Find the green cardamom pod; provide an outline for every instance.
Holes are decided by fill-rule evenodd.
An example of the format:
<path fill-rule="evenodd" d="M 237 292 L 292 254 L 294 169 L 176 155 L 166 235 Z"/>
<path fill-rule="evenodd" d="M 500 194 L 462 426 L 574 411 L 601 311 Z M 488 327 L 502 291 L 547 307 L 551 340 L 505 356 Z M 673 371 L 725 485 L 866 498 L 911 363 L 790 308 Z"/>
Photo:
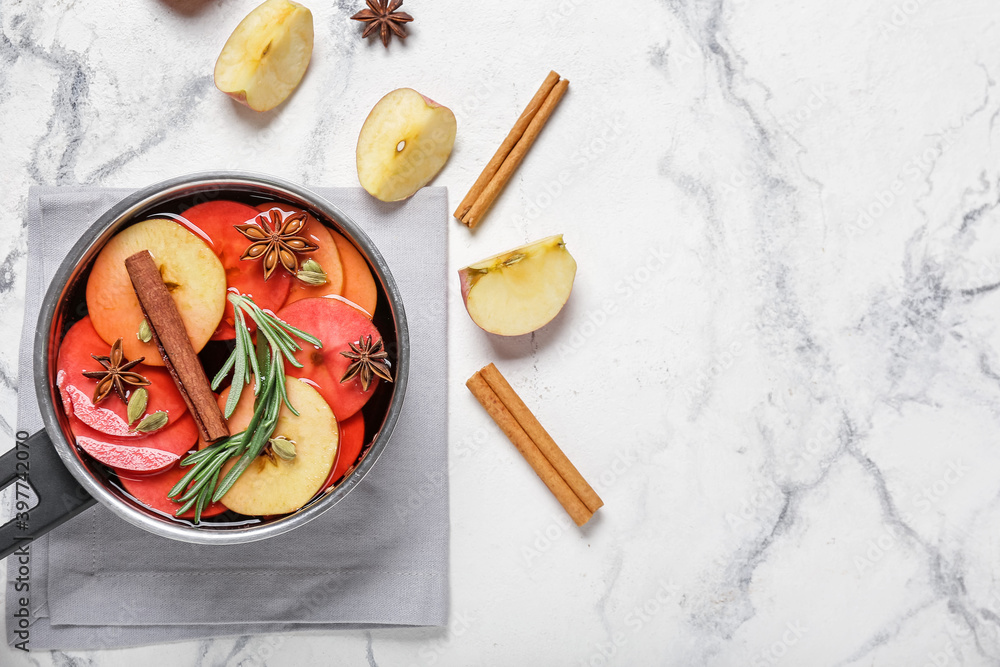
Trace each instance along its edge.
<path fill-rule="evenodd" d="M 296 275 L 299 280 L 313 286 L 322 285 L 328 282 L 327 275 L 319 263 L 312 259 L 304 261 Z"/>
<path fill-rule="evenodd" d="M 138 331 L 136 335 L 137 339 L 142 342 L 147 343 L 151 341 L 152 337 L 152 331 L 146 319 L 144 319 L 140 325 Z"/>
<path fill-rule="evenodd" d="M 127 414 L 129 426 L 133 423 L 144 413 L 147 406 L 148 398 L 148 393 L 145 388 L 141 387 L 134 391 L 129 399 L 127 406 Z"/>
<path fill-rule="evenodd" d="M 293 460 L 296 456 L 296 449 L 294 441 L 289 440 L 281 436 L 269 440 L 273 452 L 280 458 L 287 461 Z"/>
<path fill-rule="evenodd" d="M 135 430 L 144 433 L 150 433 L 164 427 L 168 422 L 168 416 L 167 412 L 161 410 L 150 414 L 143 418 L 136 427 Z"/>

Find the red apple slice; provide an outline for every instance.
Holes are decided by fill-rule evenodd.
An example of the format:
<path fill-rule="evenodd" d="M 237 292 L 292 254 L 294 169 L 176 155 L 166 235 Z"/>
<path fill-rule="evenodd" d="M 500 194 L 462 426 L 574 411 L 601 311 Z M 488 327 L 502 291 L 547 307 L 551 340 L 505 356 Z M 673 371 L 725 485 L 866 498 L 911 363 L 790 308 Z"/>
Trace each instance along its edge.
<path fill-rule="evenodd" d="M 178 461 L 180 457 L 176 454 L 147 447 L 128 445 L 118 445 L 98 440 L 88 437 L 78 436 L 75 443 L 93 458 L 104 464 L 118 469 L 136 472 L 149 473 L 160 471 L 166 469 Z"/>
<path fill-rule="evenodd" d="M 353 416 L 339 423 L 340 435 L 340 441 L 337 461 L 322 489 L 325 490 L 331 487 L 346 474 L 348 470 L 354 466 L 364 444 L 365 426 L 362 413 L 358 412 Z"/>
<path fill-rule="evenodd" d="M 72 412 L 67 409 L 68 414 L 73 414 L 93 429 L 109 435 L 128 436 L 127 405 L 113 393 L 96 407 L 91 402 L 98 380 L 83 376 L 83 371 L 103 369 L 101 364 L 93 359 L 91 355 L 107 355 L 110 347 L 98 334 L 94 328 L 89 317 L 85 317 L 70 328 L 60 345 L 57 360 L 57 378 L 65 408 L 68 400 L 72 400 Z M 185 403 L 168 371 L 162 367 L 152 367 L 142 364 L 133 369 L 146 377 L 151 383 L 146 389 L 148 393 L 147 414 L 163 409 L 173 423 L 178 420 L 188 411 Z"/>
<path fill-rule="evenodd" d="M 177 422 L 169 423 L 163 428 L 148 434 L 137 433 L 129 436 L 119 436 L 111 435 L 95 430 L 75 416 L 70 417 L 70 428 L 75 437 L 85 437 L 116 445 L 125 446 L 142 447 L 159 450 L 180 456 L 189 451 L 198 439 L 198 430 L 193 418 L 189 413 L 184 413 Z"/>
<path fill-rule="evenodd" d="M 188 472 L 190 468 L 183 468 L 176 464 L 162 473 L 151 475 L 140 475 L 123 471 L 119 471 L 119 478 L 126 491 L 138 502 L 152 509 L 172 517 L 181 506 L 169 499 L 167 495 L 174 485 Z M 218 515 L 224 512 L 228 509 L 220 503 L 212 503 L 202 510 L 202 518 Z M 194 517 L 194 508 L 179 516 L 189 520 Z"/>
<path fill-rule="evenodd" d="M 310 285 L 298 279 L 293 279 L 285 303 L 287 305 L 304 298 L 324 296 L 330 294 L 342 294 L 344 275 L 339 252 L 329 230 L 312 215 L 306 211 L 283 204 L 278 205 L 265 203 L 256 207 L 259 212 L 266 212 L 273 208 L 278 208 L 284 217 L 297 213 L 304 213 L 308 221 L 298 235 L 306 238 L 318 246 L 316 251 L 299 256 L 300 267 L 305 260 L 312 259 L 318 263 L 326 274 L 327 282 L 321 285 Z"/>
<path fill-rule="evenodd" d="M 292 281 L 291 275 L 284 271 L 277 271 L 266 281 L 258 260 L 240 260 L 241 254 L 253 243 L 235 229 L 235 225 L 253 222 L 259 212 L 256 208 L 233 201 L 221 200 L 198 204 L 184 211 L 181 216 L 196 232 L 210 239 L 213 249 L 224 267 L 228 287 L 251 296 L 260 308 L 278 310 L 286 300 Z M 233 307 L 227 300 L 223 317 L 218 327 L 212 336 L 212 340 L 227 340 L 235 337 Z M 250 321 L 250 327 L 256 326 Z"/>
<path fill-rule="evenodd" d="M 107 435 L 125 437 L 138 436 L 130 428 L 126 420 L 111 410 L 95 406 L 89 397 L 76 387 L 65 382 L 65 373 L 60 371 L 57 377 L 57 385 L 61 393 L 64 407 L 69 406 L 70 410 L 69 414 L 96 431 Z"/>
<path fill-rule="evenodd" d="M 367 312 L 369 318 L 374 314 L 378 295 L 377 288 L 368 263 L 354 245 L 344 236 L 335 232 L 330 232 L 340 254 L 344 275 L 342 294 L 345 298 L 354 303 Z"/>
<path fill-rule="evenodd" d="M 303 299 L 282 309 L 276 315 L 291 325 L 310 333 L 322 340 L 322 348 L 317 349 L 307 344 L 294 355 L 303 368 L 297 368 L 286 362 L 286 375 L 309 380 L 332 408 L 339 422 L 346 420 L 357 412 L 369 399 L 378 383 L 377 377 L 365 392 L 358 376 L 344 383 L 340 382 L 351 361 L 340 353 L 350 351 L 349 343 L 356 343 L 363 337 L 371 336 L 374 343 L 381 339 L 379 332 L 363 312 L 336 298 L 323 297 Z"/>

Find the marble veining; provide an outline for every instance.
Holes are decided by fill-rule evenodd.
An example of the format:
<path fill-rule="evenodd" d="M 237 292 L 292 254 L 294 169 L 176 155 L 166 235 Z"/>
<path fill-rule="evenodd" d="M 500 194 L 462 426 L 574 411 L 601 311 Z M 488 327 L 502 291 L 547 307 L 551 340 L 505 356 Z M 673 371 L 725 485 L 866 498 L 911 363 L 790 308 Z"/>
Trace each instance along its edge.
<path fill-rule="evenodd" d="M 552 233 L 563 233 L 580 267 L 573 298 L 554 323 L 533 335 L 509 341 L 490 337 L 471 324 L 453 284 L 448 314 L 449 335 L 453 619 L 447 628 L 381 629 L 226 638 L 113 652 L 23 653 L 0 647 L 0 664 L 49 666 L 160 664 L 235 665 L 365 664 L 374 665 L 991 665 L 1000 663 L 1000 182 L 997 141 L 1000 7 L 987 0 L 767 3 L 744 0 L 631 0 L 619 9 L 586 0 L 475 6 L 448 0 L 405 3 L 416 19 L 406 43 L 362 42 L 351 16 L 363 3 L 344 0 L 316 7 L 316 53 L 306 79 L 287 104 L 263 115 L 240 108 L 215 90 L 210 75 L 219 47 L 254 1 L 150 0 L 121 7 L 53 0 L 0 3 L 0 202 L 7 213 L 0 224 L 0 337 L 18 340 L 24 287 L 26 194 L 31 184 L 142 186 L 183 172 L 248 168 L 315 185 L 353 185 L 356 134 L 373 102 L 394 87 L 411 86 L 456 110 L 460 129 L 454 155 L 434 183 L 448 186 L 453 204 L 461 198 L 549 67 L 571 80 L 570 92 L 488 218 L 474 234 L 451 221 L 450 268 Z M 608 503 L 589 526 L 578 531 L 467 393 L 464 378 L 495 360 Z M 0 348 L 0 430 L 10 445 L 14 430 L 17 350 Z M 399 235 L 421 233 L 417 220 Z"/>

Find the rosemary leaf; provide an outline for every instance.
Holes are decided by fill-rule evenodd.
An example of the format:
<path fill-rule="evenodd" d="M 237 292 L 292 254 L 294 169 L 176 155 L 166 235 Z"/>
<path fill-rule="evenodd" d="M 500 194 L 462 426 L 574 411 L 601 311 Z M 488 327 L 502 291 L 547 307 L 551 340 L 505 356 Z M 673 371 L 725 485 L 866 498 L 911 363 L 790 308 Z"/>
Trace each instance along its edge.
<path fill-rule="evenodd" d="M 254 395 L 258 397 L 262 387 L 260 366 L 254 343 L 252 341 L 248 332 L 246 336 L 246 354 L 249 359 L 254 377 Z M 260 334 L 258 338 L 262 337 Z"/>
<path fill-rule="evenodd" d="M 243 312 L 238 310 L 236 313 L 237 324 L 236 329 L 237 334 L 236 339 L 236 345 L 241 351 L 245 364 L 249 361 L 250 367 L 245 369 L 246 376 L 245 379 L 246 383 L 249 383 L 251 372 L 254 376 L 255 383 L 254 392 L 255 396 L 258 394 L 260 387 L 258 367 L 251 335 L 247 326 Z"/>
<path fill-rule="evenodd" d="M 270 356 L 268 355 L 269 347 L 266 337 L 267 336 L 257 335 L 255 355 L 257 357 L 258 367 L 261 373 L 261 377 L 266 377 L 269 372 L 269 368 Z"/>
<path fill-rule="evenodd" d="M 219 472 L 217 469 L 213 474 L 209 482 L 198 496 L 195 508 L 194 522 L 199 523 L 204 509 L 211 501 L 212 489 L 214 489 L 218 478 Z"/>
<path fill-rule="evenodd" d="M 317 338 L 312 335 L 297 328 L 281 320 L 277 320 L 280 326 L 291 334 L 316 347 L 322 347 L 322 342 Z"/>
<path fill-rule="evenodd" d="M 217 390 L 225 378 L 232 369 L 239 352 L 239 349 L 234 349 L 221 369 L 213 379 L 211 386 L 213 391 Z"/>
<path fill-rule="evenodd" d="M 175 514 L 175 516 L 179 516 L 189 510 L 195 503 L 197 499 L 192 499 L 180 507 Z"/>
<path fill-rule="evenodd" d="M 243 331 L 245 331 L 245 326 L 241 327 L 237 321 L 236 337 L 237 341 L 236 349 L 240 352 L 236 357 L 233 378 L 224 410 L 224 415 L 228 419 L 233 413 L 241 395 L 246 379 L 246 359 L 240 340 Z"/>
<path fill-rule="evenodd" d="M 283 351 L 288 349 L 297 350 L 301 349 L 288 334 L 279 328 L 271 325 L 266 319 L 262 318 L 258 320 L 256 317 L 251 316 L 258 325 L 258 330 L 264 332 L 269 341 L 279 346 Z"/>

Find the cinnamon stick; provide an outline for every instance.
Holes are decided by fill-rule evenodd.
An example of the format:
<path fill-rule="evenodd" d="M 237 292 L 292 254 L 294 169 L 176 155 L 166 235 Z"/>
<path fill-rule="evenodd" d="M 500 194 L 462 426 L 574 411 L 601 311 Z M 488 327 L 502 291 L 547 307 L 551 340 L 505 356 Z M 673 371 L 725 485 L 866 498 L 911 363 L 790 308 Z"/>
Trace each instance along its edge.
<path fill-rule="evenodd" d="M 553 88 L 529 124 L 524 133 L 464 218 L 463 222 L 471 228 L 476 226 L 491 206 L 522 161 L 568 88 L 569 81 L 563 78 Z"/>
<path fill-rule="evenodd" d="M 542 453 L 536 444 L 521 426 L 483 377 L 481 372 L 476 372 L 466 383 L 471 392 L 531 466 L 578 526 L 586 524 L 593 514 L 571 488 L 555 468 Z"/>
<path fill-rule="evenodd" d="M 495 366 L 492 362 L 479 371 L 483 378 L 526 433 L 545 457 L 585 505 L 592 514 L 603 505 L 603 501 L 570 461 Z"/>
<path fill-rule="evenodd" d="M 125 265 L 139 302 L 167 368 L 173 378 L 195 421 L 202 439 L 211 442 L 229 435 L 228 426 L 212 392 L 203 368 L 192 346 L 179 312 L 150 253 L 144 250 L 126 258 Z"/>
<path fill-rule="evenodd" d="M 511 151 L 521 138 L 528 126 L 547 97 L 560 78 L 556 72 L 550 71 L 542 85 L 531 99 L 511 130 L 473 185 L 454 213 L 454 217 L 464 222 L 464 218 L 500 167 Z"/>

